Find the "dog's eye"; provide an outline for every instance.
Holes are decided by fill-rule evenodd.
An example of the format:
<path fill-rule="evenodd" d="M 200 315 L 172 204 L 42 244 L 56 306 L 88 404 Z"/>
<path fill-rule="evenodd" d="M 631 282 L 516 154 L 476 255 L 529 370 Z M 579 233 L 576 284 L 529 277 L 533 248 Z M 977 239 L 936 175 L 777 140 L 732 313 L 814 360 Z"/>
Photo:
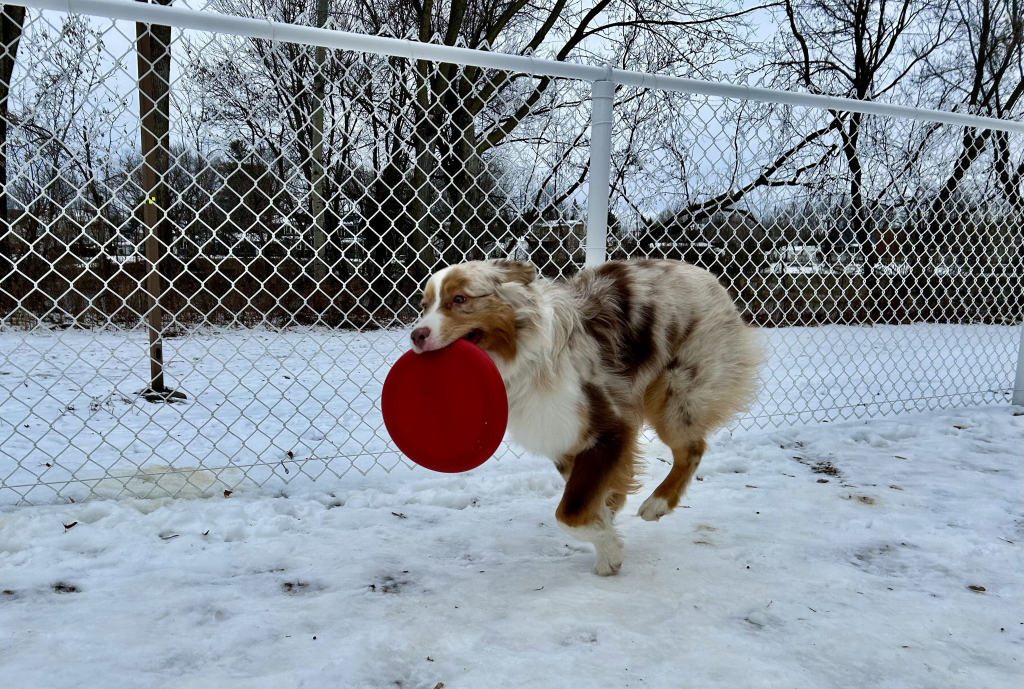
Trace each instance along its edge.
<path fill-rule="evenodd" d="M 456 304 L 462 304 L 466 302 L 466 297 L 461 295 L 458 295 L 453 298 L 453 303 Z"/>

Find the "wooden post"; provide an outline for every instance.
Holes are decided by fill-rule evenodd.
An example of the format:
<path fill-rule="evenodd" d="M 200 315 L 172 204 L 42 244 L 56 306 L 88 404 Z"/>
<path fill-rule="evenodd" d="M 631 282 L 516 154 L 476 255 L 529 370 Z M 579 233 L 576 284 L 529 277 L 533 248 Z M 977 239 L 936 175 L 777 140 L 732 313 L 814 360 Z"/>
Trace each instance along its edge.
<path fill-rule="evenodd" d="M 1019 346 L 1015 378 L 1014 389 L 1012 395 L 1012 404 L 1017 405 L 1024 406 L 1024 324 L 1022 324 L 1021 339 Z"/>
<path fill-rule="evenodd" d="M 147 388 L 140 393 L 149 401 L 166 402 L 185 398 L 184 394 L 167 389 L 164 380 L 162 338 L 162 285 L 160 267 L 163 253 L 159 236 L 159 230 L 169 199 L 163 178 L 167 171 L 169 152 L 169 121 L 170 27 L 152 25 L 137 22 L 137 51 L 143 187 L 146 195 L 143 207 L 143 219 L 146 229 L 145 249 L 148 266 L 146 287 L 149 297 L 149 308 L 147 316 L 149 335 L 150 380 Z"/>

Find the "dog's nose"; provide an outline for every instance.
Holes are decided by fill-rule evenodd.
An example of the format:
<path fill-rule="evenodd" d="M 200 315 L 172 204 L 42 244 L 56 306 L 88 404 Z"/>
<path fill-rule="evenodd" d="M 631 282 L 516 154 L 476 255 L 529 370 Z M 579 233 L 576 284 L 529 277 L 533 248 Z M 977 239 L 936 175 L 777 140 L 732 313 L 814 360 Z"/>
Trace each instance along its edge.
<path fill-rule="evenodd" d="M 431 333 L 429 327 L 419 327 L 414 330 L 411 335 L 411 339 L 413 344 L 418 346 L 422 346 L 430 335 Z"/>

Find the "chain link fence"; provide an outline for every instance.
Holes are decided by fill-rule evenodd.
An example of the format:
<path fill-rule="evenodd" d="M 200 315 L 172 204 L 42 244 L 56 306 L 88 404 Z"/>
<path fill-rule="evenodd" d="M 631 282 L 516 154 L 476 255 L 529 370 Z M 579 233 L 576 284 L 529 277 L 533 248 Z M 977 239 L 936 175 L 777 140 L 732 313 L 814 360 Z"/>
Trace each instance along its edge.
<path fill-rule="evenodd" d="M 1010 401 L 1024 310 L 1022 136 L 1010 131 L 620 84 L 604 90 L 612 116 L 591 126 L 591 81 L 534 70 L 487 66 L 499 56 L 414 59 L 348 49 L 280 40 L 241 24 L 226 33 L 111 19 L 5 5 L 3 20 L 21 26 L 17 40 L 7 40 L 0 124 L 4 216 L 0 223 L 0 503 L 194 495 L 409 466 L 387 439 L 378 401 L 388 367 L 403 353 L 423 280 L 440 265 L 496 257 L 532 261 L 546 278 L 572 277 L 592 257 L 680 259 L 709 268 L 730 288 L 746 318 L 763 328 L 771 352 L 761 399 L 736 425 L 747 428 Z"/>

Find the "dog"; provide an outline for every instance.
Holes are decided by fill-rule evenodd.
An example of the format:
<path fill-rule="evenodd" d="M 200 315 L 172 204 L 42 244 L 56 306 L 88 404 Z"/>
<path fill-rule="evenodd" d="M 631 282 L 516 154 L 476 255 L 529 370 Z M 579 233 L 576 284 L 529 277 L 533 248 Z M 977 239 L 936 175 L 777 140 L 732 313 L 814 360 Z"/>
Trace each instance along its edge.
<path fill-rule="evenodd" d="M 567 484 L 555 514 L 558 524 L 577 540 L 593 543 L 597 554 L 595 574 L 606 576 L 618 573 L 623 560 L 623 542 L 613 522 L 629 495 L 639 489 L 638 435 L 647 422 L 673 453 L 671 472 L 639 508 L 638 515 L 648 521 L 657 521 L 677 507 L 705 451 L 707 436 L 748 407 L 755 397 L 762 352 L 757 330 L 743 321 L 729 294 L 707 270 L 672 260 L 613 261 L 581 272 L 564 282 L 539 278 L 535 266 L 512 260 L 471 261 L 443 269 L 429 277 L 422 294 L 422 315 L 411 330 L 412 348 L 418 353 L 440 349 L 461 338 L 473 342 L 490 356 L 505 382 L 509 411 L 508 428 L 512 439 L 530 453 L 551 458 Z"/>

